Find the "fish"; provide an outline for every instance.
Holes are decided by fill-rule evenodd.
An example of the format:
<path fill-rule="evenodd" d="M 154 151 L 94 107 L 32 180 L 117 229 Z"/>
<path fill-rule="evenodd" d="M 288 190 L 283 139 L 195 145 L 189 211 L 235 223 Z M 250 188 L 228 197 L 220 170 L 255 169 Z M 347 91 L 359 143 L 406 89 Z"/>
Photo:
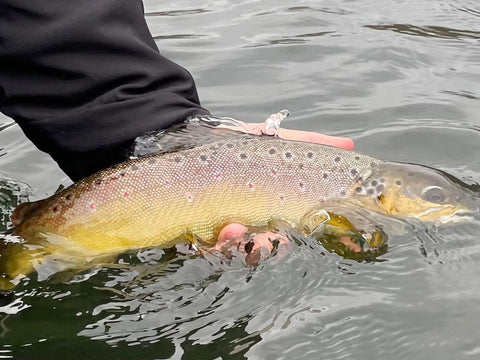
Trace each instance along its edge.
<path fill-rule="evenodd" d="M 450 178 L 435 170 L 418 165 L 384 161 L 358 152 L 307 142 L 284 140 L 275 136 L 240 135 L 217 140 L 203 145 L 165 153 L 152 154 L 117 165 L 86 178 L 44 200 L 19 205 L 12 214 L 13 234 L 23 239 L 17 250 L 1 251 L 0 272 L 8 282 L 32 271 L 35 263 L 48 256 L 74 255 L 80 257 L 100 256 L 148 247 L 170 248 L 180 243 L 194 243 L 203 247 L 212 247 L 221 228 L 232 222 L 260 226 L 278 218 L 297 225 L 311 209 L 326 206 L 333 202 L 346 201 L 374 212 L 399 217 L 446 223 L 478 210 L 469 193 Z"/>

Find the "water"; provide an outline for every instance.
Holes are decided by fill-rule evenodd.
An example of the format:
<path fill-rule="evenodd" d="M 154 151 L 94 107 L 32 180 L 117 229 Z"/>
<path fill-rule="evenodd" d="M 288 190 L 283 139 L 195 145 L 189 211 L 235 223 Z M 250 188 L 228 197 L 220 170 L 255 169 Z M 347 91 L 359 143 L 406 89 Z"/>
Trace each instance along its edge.
<path fill-rule="evenodd" d="M 300 237 L 286 258 L 271 258 L 255 269 L 244 267 L 239 260 L 227 265 L 216 258 L 208 259 L 187 255 L 168 260 L 163 251 L 154 248 L 123 256 L 116 264 L 102 266 L 76 274 L 59 274 L 49 281 L 38 281 L 36 274 L 20 284 L 16 297 L 0 317 L 0 358 L 69 359 L 245 359 L 377 359 L 477 359 L 480 354 L 478 320 L 480 312 L 480 222 L 440 228 L 418 223 L 407 224 L 405 234 L 390 235 L 388 251 L 376 262 L 356 262 L 328 252 L 314 240 Z M 480 120 L 477 112 L 480 106 L 480 7 L 477 1 L 360 1 L 243 1 L 213 0 L 200 3 L 187 0 L 163 4 L 156 0 L 145 2 L 148 23 L 163 54 L 191 70 L 196 80 L 202 103 L 218 116 L 234 116 L 245 121 L 262 121 L 270 114 L 286 108 L 292 113 L 282 126 L 349 136 L 355 140 L 357 150 L 385 159 L 420 163 L 447 171 L 472 184 L 480 179 Z M 6 126 L 10 120 L 2 116 L 0 123 L 0 177 L 12 179 L 33 200 L 46 196 L 69 181 L 46 155 L 35 150 L 16 125 Z M 386 221 L 385 230 L 394 229 L 396 224 Z"/>

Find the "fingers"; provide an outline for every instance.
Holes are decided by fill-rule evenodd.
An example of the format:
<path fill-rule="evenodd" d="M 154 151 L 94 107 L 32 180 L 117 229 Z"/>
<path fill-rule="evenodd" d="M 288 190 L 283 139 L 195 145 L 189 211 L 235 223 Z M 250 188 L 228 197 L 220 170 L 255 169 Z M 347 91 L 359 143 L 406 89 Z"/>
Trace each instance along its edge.
<path fill-rule="evenodd" d="M 248 239 L 248 228 L 240 224 L 233 223 L 228 225 L 222 229 L 218 237 L 214 250 L 221 252 L 228 258 L 232 258 L 234 251 L 245 255 L 245 262 L 251 266 L 257 265 L 261 261 L 269 257 L 272 252 L 277 248 L 281 251 L 282 256 L 286 253 L 286 249 L 289 243 L 288 238 L 283 234 L 272 232 L 270 231 L 259 233 L 250 239 Z"/>
<path fill-rule="evenodd" d="M 347 149 L 352 150 L 354 149 L 354 143 L 352 139 L 344 137 L 338 137 L 326 135 L 320 133 L 307 131 L 298 130 L 286 129 L 281 128 L 278 135 L 283 139 L 301 141 L 310 142 L 328 145 Z M 264 123 L 244 123 L 244 125 L 249 132 L 253 134 L 259 134 L 264 127 Z"/>

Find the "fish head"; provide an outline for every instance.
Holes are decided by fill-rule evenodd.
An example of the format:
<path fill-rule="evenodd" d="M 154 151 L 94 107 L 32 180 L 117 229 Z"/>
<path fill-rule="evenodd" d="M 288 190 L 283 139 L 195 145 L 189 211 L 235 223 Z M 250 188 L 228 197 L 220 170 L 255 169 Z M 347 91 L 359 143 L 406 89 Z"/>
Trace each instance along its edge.
<path fill-rule="evenodd" d="M 423 166 L 403 163 L 385 162 L 376 166 L 372 174 L 361 184 L 355 187 L 354 191 L 356 198 L 362 205 L 376 211 L 397 217 L 416 218 L 423 221 L 441 224 L 463 221 L 469 219 L 468 215 L 479 211 L 478 207 L 474 200 L 474 194 L 468 190 L 468 185 L 453 177 L 440 171 Z"/>

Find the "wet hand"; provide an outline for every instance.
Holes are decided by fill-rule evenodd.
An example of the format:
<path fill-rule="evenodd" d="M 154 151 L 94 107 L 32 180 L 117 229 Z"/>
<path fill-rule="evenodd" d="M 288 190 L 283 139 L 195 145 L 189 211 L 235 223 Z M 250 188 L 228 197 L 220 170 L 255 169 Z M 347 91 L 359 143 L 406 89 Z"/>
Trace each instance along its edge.
<path fill-rule="evenodd" d="M 228 258 L 232 258 L 235 253 L 245 254 L 245 263 L 250 266 L 255 266 L 261 261 L 269 257 L 275 249 L 278 255 L 283 256 L 288 252 L 289 241 L 285 234 L 269 231 L 259 233 L 252 237 L 250 236 L 248 228 L 242 224 L 232 223 L 223 228 L 218 236 L 214 249 L 222 253 Z"/>
<path fill-rule="evenodd" d="M 278 132 L 278 137 L 288 140 L 292 140 L 309 142 L 323 144 L 342 148 L 350 150 L 354 150 L 354 143 L 352 139 L 344 137 L 339 137 L 327 135 L 316 132 L 297 130 L 288 129 L 280 128 Z M 248 131 L 253 134 L 257 134 L 261 132 L 264 127 L 264 123 L 242 123 Z"/>

